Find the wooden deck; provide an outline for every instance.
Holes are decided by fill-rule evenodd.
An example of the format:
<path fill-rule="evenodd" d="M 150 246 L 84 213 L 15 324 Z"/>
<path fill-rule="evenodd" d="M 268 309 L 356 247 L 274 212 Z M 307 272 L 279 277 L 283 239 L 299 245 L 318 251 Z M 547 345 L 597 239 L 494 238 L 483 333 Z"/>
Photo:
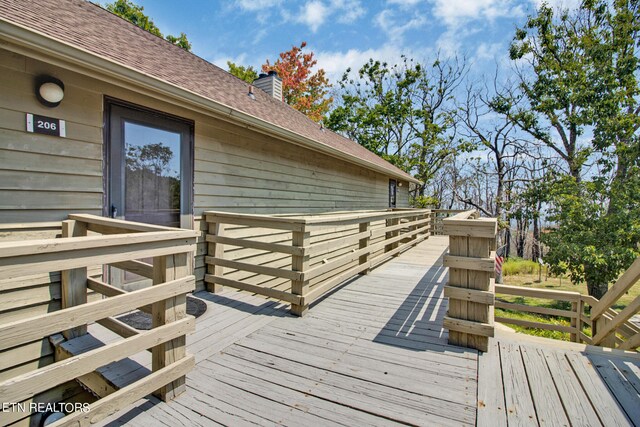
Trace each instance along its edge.
<path fill-rule="evenodd" d="M 441 324 L 448 304 L 442 295 L 447 273 L 440 260 L 447 249 L 448 237 L 435 236 L 366 275 L 355 279 L 315 304 L 305 318 L 290 317 L 286 305 L 242 292 L 228 291 L 218 294 L 198 293 L 209 305 L 208 311 L 197 321 L 196 332 L 188 337 L 188 351 L 196 355 L 196 367 L 188 375 L 186 392 L 170 403 L 162 403 L 152 397 L 141 401 L 102 423 L 112 426 L 189 425 L 380 425 L 570 425 L 632 425 L 640 422 L 640 359 L 636 357 L 614 357 L 607 353 L 598 354 L 520 343 L 503 338 L 491 341 L 491 352 L 481 353 L 449 345 Z"/>

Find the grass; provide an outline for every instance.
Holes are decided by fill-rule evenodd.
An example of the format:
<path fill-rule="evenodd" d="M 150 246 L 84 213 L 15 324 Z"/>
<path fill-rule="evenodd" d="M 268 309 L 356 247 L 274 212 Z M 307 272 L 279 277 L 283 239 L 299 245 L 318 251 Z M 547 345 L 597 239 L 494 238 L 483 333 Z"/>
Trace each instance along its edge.
<path fill-rule="evenodd" d="M 533 261 L 529 260 L 525 260 L 518 258 L 511 258 L 503 264 L 503 275 L 509 275 L 532 274 L 538 271 L 539 264 Z"/>
<path fill-rule="evenodd" d="M 587 295 L 586 284 L 582 283 L 573 284 L 568 277 L 552 277 L 547 274 L 546 268 L 542 268 L 535 262 L 515 258 L 507 260 L 503 266 L 503 283 L 507 285 L 528 287 L 529 288 L 548 289 L 577 292 Z M 521 312 L 496 308 L 495 312 L 496 316 L 550 324 L 570 326 L 570 322 L 568 318 Z M 502 301 L 525 305 L 568 310 L 571 303 L 546 299 L 500 295 L 496 298 Z M 569 333 L 517 326 L 513 325 L 507 325 L 518 332 L 543 337 L 569 341 Z M 625 307 L 640 295 L 640 286 L 634 286 L 627 294 L 622 297 L 613 308 L 619 311 Z M 583 332 L 589 336 L 591 331 L 587 328 Z"/>

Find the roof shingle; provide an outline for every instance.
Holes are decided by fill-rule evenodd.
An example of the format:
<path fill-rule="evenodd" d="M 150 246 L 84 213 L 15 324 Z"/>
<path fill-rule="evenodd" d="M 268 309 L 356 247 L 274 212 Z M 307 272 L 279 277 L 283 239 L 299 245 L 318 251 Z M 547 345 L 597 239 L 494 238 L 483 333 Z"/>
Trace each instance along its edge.
<path fill-rule="evenodd" d="M 151 77 L 165 82 L 264 121 L 300 135 L 352 157 L 366 161 L 386 170 L 395 176 L 403 176 L 410 180 L 415 180 L 407 174 L 358 144 L 333 132 L 323 129 L 303 114 L 259 90 L 255 91 L 255 101 L 248 96 L 248 84 L 209 62 L 168 42 L 85 0 L 0 0 L 0 19 L 39 33 L 70 46 L 78 48 Z"/>

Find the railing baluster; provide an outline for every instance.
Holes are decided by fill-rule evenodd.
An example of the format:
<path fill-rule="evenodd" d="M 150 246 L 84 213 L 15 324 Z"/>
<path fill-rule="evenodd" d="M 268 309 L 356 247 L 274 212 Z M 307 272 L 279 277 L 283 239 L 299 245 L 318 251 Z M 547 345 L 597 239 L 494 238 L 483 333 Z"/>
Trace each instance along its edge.
<path fill-rule="evenodd" d="M 364 249 L 369 247 L 370 239 L 370 222 L 364 222 L 359 224 L 359 233 L 369 232 L 369 235 L 360 239 L 359 242 L 359 249 Z M 367 251 L 366 253 L 360 256 L 359 260 L 359 264 L 363 265 L 369 262 L 370 256 L 370 251 Z M 366 275 L 370 273 L 370 266 L 359 273 L 362 275 Z"/>
<path fill-rule="evenodd" d="M 217 258 L 224 258 L 224 246 L 222 243 L 212 242 L 208 242 L 208 255 Z M 224 236 L 225 224 L 220 222 L 210 222 L 208 226 L 208 234 L 215 236 Z M 207 273 L 214 276 L 222 277 L 224 273 L 224 267 L 216 264 L 207 264 Z M 222 291 L 223 285 L 213 282 L 207 282 L 207 291 L 214 293 L 218 293 Z"/>
<path fill-rule="evenodd" d="M 303 227 L 302 231 L 292 231 L 292 246 L 297 247 L 308 248 L 310 244 L 310 232 Z M 303 273 L 309 269 L 309 263 L 310 257 L 308 253 L 304 253 L 301 255 L 292 255 L 292 271 L 300 272 Z M 292 294 L 304 297 L 309 292 L 309 281 L 303 277 L 302 280 L 292 280 L 291 289 Z M 308 310 L 309 307 L 308 302 L 304 301 L 303 304 L 291 304 L 291 313 L 298 316 L 304 316 Z"/>
<path fill-rule="evenodd" d="M 86 303 L 87 301 L 87 267 L 82 267 L 73 269 L 61 270 L 61 307 L 62 309 Z M 87 235 L 87 225 L 82 222 L 74 220 L 64 220 L 62 223 L 62 237 L 78 237 Z M 87 325 L 82 325 L 62 332 L 65 338 L 70 339 L 87 334 Z"/>
<path fill-rule="evenodd" d="M 156 285 L 188 276 L 188 264 L 191 253 L 182 253 L 165 256 L 155 257 L 153 262 L 154 270 L 153 284 Z M 180 320 L 186 317 L 186 293 L 152 304 L 152 324 L 154 328 Z M 153 347 L 152 352 L 152 371 L 156 372 L 186 357 L 186 336 L 179 337 Z M 186 377 L 182 376 L 153 393 L 164 401 L 169 401 L 186 390 Z"/>

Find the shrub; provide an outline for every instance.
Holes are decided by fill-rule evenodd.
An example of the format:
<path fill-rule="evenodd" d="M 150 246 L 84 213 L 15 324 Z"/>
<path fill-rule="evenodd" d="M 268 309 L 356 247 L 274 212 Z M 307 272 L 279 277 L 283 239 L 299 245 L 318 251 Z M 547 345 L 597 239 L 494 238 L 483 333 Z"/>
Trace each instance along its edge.
<path fill-rule="evenodd" d="M 539 266 L 535 261 L 519 259 L 520 258 L 511 258 L 504 262 L 503 267 L 503 275 L 507 276 L 512 275 L 528 274 L 532 274 L 537 273 Z"/>

